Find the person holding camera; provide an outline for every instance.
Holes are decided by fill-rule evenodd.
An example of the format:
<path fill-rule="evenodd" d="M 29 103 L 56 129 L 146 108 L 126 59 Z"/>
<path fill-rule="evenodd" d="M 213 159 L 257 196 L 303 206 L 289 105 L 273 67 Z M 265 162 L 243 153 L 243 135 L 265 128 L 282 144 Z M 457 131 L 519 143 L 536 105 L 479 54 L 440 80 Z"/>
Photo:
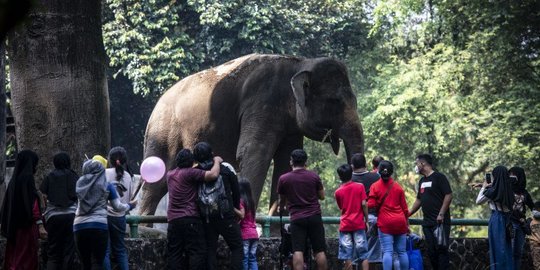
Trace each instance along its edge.
<path fill-rule="evenodd" d="M 513 228 L 510 220 L 511 212 L 513 208 L 514 201 L 514 196 L 507 168 L 503 166 L 498 166 L 493 169 L 492 174 L 486 174 L 485 180 L 475 202 L 478 204 L 488 203 L 492 211 L 488 226 L 488 233 L 490 260 L 490 270 L 502 269 L 509 270 L 514 269 L 512 249 Z"/>
<path fill-rule="evenodd" d="M 415 169 L 416 173 L 423 175 L 418 184 L 418 191 L 416 200 L 409 212 L 410 217 L 422 207 L 423 217 L 422 229 L 425 237 L 428 254 L 433 269 L 440 270 L 449 269 L 449 260 L 448 245 L 440 245 L 437 240 L 435 231 L 442 223 L 444 243 L 449 243 L 450 225 L 450 204 L 452 200 L 452 190 L 447 177 L 443 174 L 434 170 L 433 161 L 433 157 L 428 154 L 422 154 L 417 156 L 415 163 Z"/>

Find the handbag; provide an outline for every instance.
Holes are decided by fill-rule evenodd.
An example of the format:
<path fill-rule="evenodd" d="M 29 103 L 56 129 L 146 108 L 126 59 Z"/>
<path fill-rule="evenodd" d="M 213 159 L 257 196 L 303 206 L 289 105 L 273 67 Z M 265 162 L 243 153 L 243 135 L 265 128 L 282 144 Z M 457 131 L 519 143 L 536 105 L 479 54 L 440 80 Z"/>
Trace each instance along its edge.
<path fill-rule="evenodd" d="M 414 249 L 413 240 L 408 235 L 407 240 L 407 247 L 406 251 L 408 256 L 409 262 L 409 269 L 418 270 L 423 270 L 423 261 L 421 251 L 418 249 Z"/>
<path fill-rule="evenodd" d="M 515 233 L 512 222 L 509 220 L 510 221 L 506 222 L 505 228 L 506 234 L 506 238 L 509 242 L 510 241 L 515 238 Z"/>
<path fill-rule="evenodd" d="M 388 188 L 384 196 L 382 197 L 380 205 L 376 208 L 376 211 L 377 217 L 378 219 L 380 209 L 381 209 L 384 202 L 389 193 L 390 190 L 395 182 L 393 182 Z M 369 234 L 374 237 L 378 235 L 378 227 L 376 222 L 374 225 L 369 228 Z"/>
<path fill-rule="evenodd" d="M 434 234 L 437 240 L 437 245 L 440 246 L 444 246 L 446 247 L 448 245 L 447 240 L 445 236 L 445 230 L 443 224 L 438 224 L 434 231 Z"/>

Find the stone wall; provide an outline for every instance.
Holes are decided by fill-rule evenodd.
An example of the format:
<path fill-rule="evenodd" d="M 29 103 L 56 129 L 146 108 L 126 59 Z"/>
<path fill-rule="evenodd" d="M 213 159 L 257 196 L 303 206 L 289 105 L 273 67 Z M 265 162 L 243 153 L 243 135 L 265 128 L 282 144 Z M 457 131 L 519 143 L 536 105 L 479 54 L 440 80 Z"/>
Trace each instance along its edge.
<path fill-rule="evenodd" d="M 466 239 L 452 239 L 450 247 L 451 253 L 451 261 L 452 269 L 474 270 L 485 269 L 489 269 L 489 264 L 488 243 L 487 239 L 478 239 L 468 238 Z M 166 269 L 166 240 L 162 239 L 128 239 L 127 243 L 129 250 L 130 269 L 145 270 L 153 270 Z M 266 238 L 261 239 L 258 250 L 259 264 L 260 270 L 278 270 L 279 260 L 278 248 L 280 238 Z M 337 258 L 337 239 L 327 239 L 328 251 L 329 269 L 341 269 L 341 265 Z M 220 269 L 228 269 L 228 250 L 222 241 L 220 250 L 218 252 Z M 533 269 L 529 245 L 526 244 L 523 261 L 523 265 L 521 269 Z M 0 239 L 0 263 L 4 260 L 5 239 Z M 46 242 L 41 242 L 41 254 L 40 258 L 42 262 L 46 260 L 44 253 L 46 249 Z M 425 269 L 431 269 L 427 259 L 425 250 L 423 249 Z M 72 269 L 81 269 L 77 263 Z M 379 269 L 382 267 L 376 266 L 375 269 Z"/>

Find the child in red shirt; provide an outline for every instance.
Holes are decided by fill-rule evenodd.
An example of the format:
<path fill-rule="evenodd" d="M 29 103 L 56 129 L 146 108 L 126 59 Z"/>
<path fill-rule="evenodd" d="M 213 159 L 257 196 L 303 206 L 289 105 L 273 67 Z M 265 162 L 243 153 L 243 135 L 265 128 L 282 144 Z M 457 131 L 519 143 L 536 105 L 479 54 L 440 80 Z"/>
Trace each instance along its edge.
<path fill-rule="evenodd" d="M 344 269 L 350 269 L 351 264 L 356 265 L 359 261 L 362 262 L 362 269 L 368 269 L 369 263 L 367 259 L 368 255 L 368 249 L 366 235 L 365 233 L 368 214 L 366 201 L 367 197 L 363 184 L 351 181 L 352 175 L 352 169 L 350 165 L 346 164 L 340 166 L 337 170 L 338 175 L 343 184 L 336 190 L 335 195 L 336 202 L 341 212 L 341 216 L 339 232 L 339 244 L 338 259 L 345 261 Z"/>

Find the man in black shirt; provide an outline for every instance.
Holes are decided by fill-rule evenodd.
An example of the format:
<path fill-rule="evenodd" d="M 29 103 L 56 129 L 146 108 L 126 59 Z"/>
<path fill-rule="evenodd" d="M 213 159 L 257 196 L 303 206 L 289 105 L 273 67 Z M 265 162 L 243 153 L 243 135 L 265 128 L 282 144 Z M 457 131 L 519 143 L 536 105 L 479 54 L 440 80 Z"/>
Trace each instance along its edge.
<path fill-rule="evenodd" d="M 426 241 L 428 253 L 433 269 L 440 270 L 449 269 L 449 264 L 448 245 L 444 246 L 438 245 L 436 236 L 434 235 L 434 231 L 440 223 L 443 225 L 446 241 L 444 242 L 449 243 L 450 223 L 450 211 L 449 207 L 452 200 L 452 191 L 449 182 L 444 174 L 434 171 L 433 166 L 433 158 L 428 154 L 422 154 L 417 156 L 415 163 L 416 164 L 415 171 L 424 176 L 419 180 L 417 198 L 409 212 L 409 216 L 413 215 L 421 206 L 423 213 L 423 222 L 422 226 Z"/>
<path fill-rule="evenodd" d="M 353 171 L 352 180 L 359 183 L 363 184 L 367 195 L 369 198 L 370 186 L 380 179 L 380 177 L 378 173 L 371 172 L 367 170 L 365 155 L 357 153 L 352 156 L 351 160 Z M 369 209 L 368 214 L 368 225 L 369 229 L 366 234 L 368 243 L 368 261 L 371 263 L 375 263 L 382 262 L 382 255 L 380 243 L 377 235 L 373 232 L 371 230 L 377 222 L 376 211 L 375 209 Z"/>

